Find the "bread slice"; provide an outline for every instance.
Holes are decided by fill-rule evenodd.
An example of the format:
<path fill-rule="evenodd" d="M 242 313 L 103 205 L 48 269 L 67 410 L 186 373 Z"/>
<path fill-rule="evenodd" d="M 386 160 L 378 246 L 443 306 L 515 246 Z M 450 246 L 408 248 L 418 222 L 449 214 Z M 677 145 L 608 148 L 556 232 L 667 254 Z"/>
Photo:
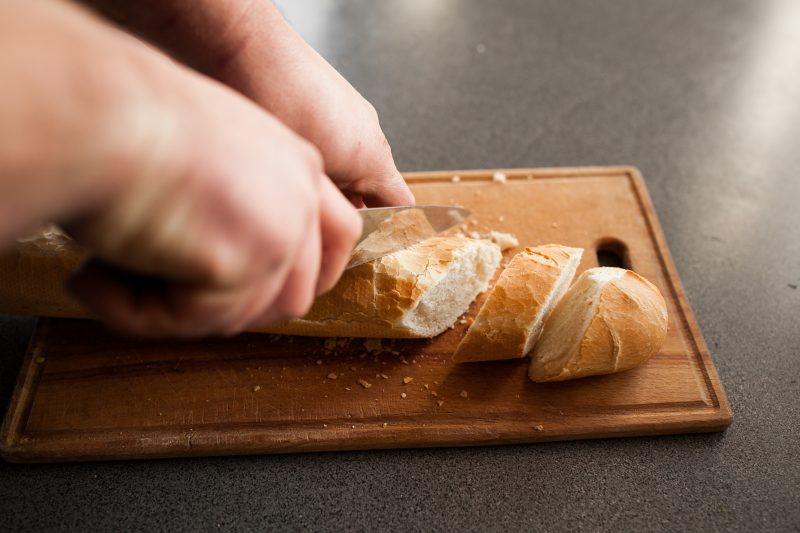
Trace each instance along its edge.
<path fill-rule="evenodd" d="M 436 336 L 453 324 L 480 292 L 485 290 L 501 260 L 500 247 L 487 240 L 470 239 L 459 235 L 433 237 L 405 249 L 347 270 L 333 290 L 317 299 L 306 317 L 257 330 L 262 332 L 315 336 L 406 338 L 422 338 Z"/>
<path fill-rule="evenodd" d="M 528 376 L 534 381 L 558 381 L 594 375 L 618 372 L 632 368 L 646 361 L 661 347 L 667 333 L 667 314 L 665 301 L 657 288 L 644 278 L 634 272 L 618 268 L 603 267 L 586 270 L 560 301 L 545 324 L 543 335 L 534 349 Z"/>
<path fill-rule="evenodd" d="M 553 307 L 567 290 L 580 261 L 583 250 L 554 244 L 528 248 L 514 256 L 499 278 L 473 323 L 457 348 L 453 358 L 457 362 L 482 361 L 525 357 L 540 336 L 543 323 Z"/>

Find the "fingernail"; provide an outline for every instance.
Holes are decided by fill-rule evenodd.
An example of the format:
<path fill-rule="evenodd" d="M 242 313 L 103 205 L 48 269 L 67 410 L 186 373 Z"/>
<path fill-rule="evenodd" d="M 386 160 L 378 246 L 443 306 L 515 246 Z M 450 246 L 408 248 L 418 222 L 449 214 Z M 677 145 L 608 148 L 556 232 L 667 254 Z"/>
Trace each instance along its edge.
<path fill-rule="evenodd" d="M 407 192 L 406 197 L 407 195 L 407 205 L 416 205 L 416 201 L 415 197 L 411 191 L 411 190 L 407 188 L 406 190 Z"/>

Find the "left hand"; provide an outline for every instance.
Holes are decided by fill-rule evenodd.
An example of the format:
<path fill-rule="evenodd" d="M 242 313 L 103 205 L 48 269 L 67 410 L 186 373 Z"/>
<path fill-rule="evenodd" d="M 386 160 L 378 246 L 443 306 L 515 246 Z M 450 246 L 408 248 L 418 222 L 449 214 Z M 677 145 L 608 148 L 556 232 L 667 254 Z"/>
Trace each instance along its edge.
<path fill-rule="evenodd" d="M 415 199 L 395 165 L 389 145 L 381 129 L 375 109 L 345 79 L 294 32 L 272 3 L 243 0 L 178 0 L 130 2 L 123 0 L 85 0 L 104 13 L 168 50 L 183 62 L 233 87 L 266 109 L 318 148 L 323 157 L 326 173 L 356 206 L 414 205 Z"/>

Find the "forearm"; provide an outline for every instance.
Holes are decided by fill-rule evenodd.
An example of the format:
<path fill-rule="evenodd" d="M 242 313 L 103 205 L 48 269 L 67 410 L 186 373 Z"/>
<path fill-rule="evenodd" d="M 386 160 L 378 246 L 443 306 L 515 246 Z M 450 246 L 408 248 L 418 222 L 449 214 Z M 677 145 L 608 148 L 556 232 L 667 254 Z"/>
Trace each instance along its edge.
<path fill-rule="evenodd" d="M 164 110 L 154 108 L 152 95 L 158 70 L 169 64 L 152 59 L 156 54 L 141 53 L 140 45 L 131 38 L 99 24 L 88 14 L 65 2 L 5 2 L 0 5 L 0 136 L 0 245 L 43 222 L 65 220 L 101 203 L 123 185 L 131 173 L 147 163 L 129 159 L 145 136 L 167 135 L 169 116 Z"/>

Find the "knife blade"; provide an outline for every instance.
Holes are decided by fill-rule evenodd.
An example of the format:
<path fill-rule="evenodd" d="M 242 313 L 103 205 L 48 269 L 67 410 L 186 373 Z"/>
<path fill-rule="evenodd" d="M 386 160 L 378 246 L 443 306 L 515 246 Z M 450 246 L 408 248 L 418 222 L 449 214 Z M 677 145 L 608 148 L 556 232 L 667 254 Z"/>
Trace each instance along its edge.
<path fill-rule="evenodd" d="M 346 268 L 352 268 L 410 246 L 442 232 L 458 224 L 470 216 L 471 212 L 463 207 L 439 205 L 423 205 L 421 206 L 406 206 L 383 208 L 367 208 L 358 210 L 363 222 L 362 234 L 355 247 Z"/>

